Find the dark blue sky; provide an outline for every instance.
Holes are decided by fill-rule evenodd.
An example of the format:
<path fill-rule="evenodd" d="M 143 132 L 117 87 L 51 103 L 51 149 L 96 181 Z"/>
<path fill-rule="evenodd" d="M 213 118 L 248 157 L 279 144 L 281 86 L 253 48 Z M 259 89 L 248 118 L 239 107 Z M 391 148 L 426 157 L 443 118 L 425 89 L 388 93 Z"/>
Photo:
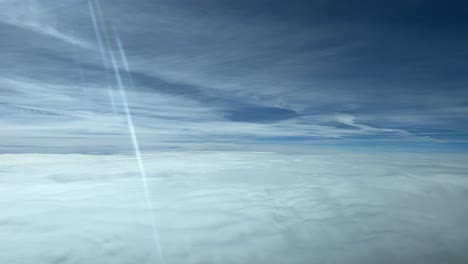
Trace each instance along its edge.
<path fill-rule="evenodd" d="M 120 73 L 142 149 L 163 148 L 241 148 L 245 145 L 264 144 L 283 146 L 289 142 L 299 142 L 305 149 L 315 145 L 338 146 L 366 146 L 447 149 L 464 146 L 468 140 L 468 88 L 467 64 L 468 60 L 468 4 L 464 1 L 279 1 L 272 0 L 242 1 L 144 1 L 98 0 L 86 1 L 19 1 L 9 0 L 0 2 L 0 121 L 2 126 L 0 152 L 30 152 L 56 151 L 75 152 L 119 152 L 130 147 L 124 109 L 112 65 L 113 57 Z M 128 73 L 117 44 L 117 38 L 121 38 L 130 69 Z"/>

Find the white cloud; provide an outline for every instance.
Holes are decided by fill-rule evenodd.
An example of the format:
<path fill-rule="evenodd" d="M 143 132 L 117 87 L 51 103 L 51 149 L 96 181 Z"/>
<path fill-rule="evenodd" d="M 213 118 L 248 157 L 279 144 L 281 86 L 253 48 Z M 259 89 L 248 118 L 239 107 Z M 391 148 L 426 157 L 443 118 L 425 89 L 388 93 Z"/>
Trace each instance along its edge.
<path fill-rule="evenodd" d="M 422 118 L 421 112 L 410 112 L 405 109 L 391 115 L 385 111 L 377 113 L 366 107 L 367 100 L 376 100 L 374 95 L 368 97 L 364 91 L 354 89 L 352 83 L 346 83 L 350 89 L 340 89 L 329 83 L 312 80 L 309 73 L 310 69 L 321 69 L 335 63 L 329 56 L 336 59 L 349 48 L 348 43 L 339 41 L 332 46 L 320 45 L 342 32 L 320 28 L 298 28 L 284 35 L 283 24 L 272 21 L 256 21 L 251 25 L 246 21 L 237 21 L 237 17 L 201 17 L 177 5 L 155 10 L 155 14 L 142 10 L 137 17 L 134 12 L 123 12 L 126 2 L 119 2 L 114 5 L 103 5 L 102 20 L 107 29 L 116 28 L 128 50 L 130 64 L 138 87 L 129 89 L 128 96 L 134 110 L 138 133 L 148 147 L 154 147 L 157 138 L 159 146 L 165 142 L 191 142 L 196 141 L 233 143 L 237 138 L 308 137 L 327 139 L 346 139 L 350 136 L 378 135 L 393 140 L 418 140 L 422 139 L 404 129 L 418 120 L 417 127 L 427 124 L 433 127 L 441 125 L 441 120 L 450 120 L 452 127 L 456 120 L 450 117 L 462 118 L 467 109 L 458 107 L 444 115 Z M 59 50 L 43 55 L 41 48 L 36 52 L 28 47 L 16 49 L 6 60 L 17 60 L 23 65 L 13 72 L 8 69 L 0 81 L 3 90 L 0 111 L 9 115 L 0 122 L 6 128 L 0 133 L 11 145 L 36 146 L 33 151 L 39 151 L 51 138 L 55 138 L 53 144 L 70 150 L 77 145 L 99 146 L 121 145 L 127 133 L 124 120 L 114 113 L 119 111 L 118 98 L 112 91 L 114 83 L 96 50 Z M 21 1 L 1 0 L 0 21 L 22 28 L 26 28 L 78 46 L 87 47 L 89 39 L 95 38 L 86 1 L 59 2 L 55 1 Z M 237 107 L 236 102 L 269 107 L 275 106 L 298 111 L 299 118 L 271 124 L 242 122 L 231 122 L 222 114 Z M 313 49 L 305 51 L 295 45 L 306 39 Z M 350 112 L 359 122 L 344 116 L 335 117 L 336 112 L 345 113 Z M 293 53 L 276 53 L 288 46 Z M 105 48 L 111 50 L 114 46 L 109 38 Z M 193 16 L 197 16 L 197 23 L 187 23 Z M 335 126 L 337 121 L 352 127 Z M 68 33 L 72 29 L 77 33 L 75 38 Z M 191 87 L 188 91 L 178 88 L 185 85 Z M 24 55 L 26 50 L 31 51 L 32 58 Z M 60 119 L 46 113 L 63 115 Z M 193 39 L 195 43 L 187 44 L 187 39 Z M 225 30 L 223 25 L 229 25 L 229 31 Z M 316 37 L 310 38 L 311 29 Z M 105 138 L 98 136 L 107 133 Z M 146 80 L 138 82 L 139 77 Z"/>
<path fill-rule="evenodd" d="M 40 263 L 153 263 L 157 258 L 152 237 L 151 213 L 155 215 L 157 229 L 166 263 L 365 263 L 464 263 L 467 259 L 465 248 L 468 232 L 464 225 L 468 220 L 466 204 L 468 186 L 466 156 L 460 155 L 389 153 L 352 154 L 317 150 L 315 154 L 297 155 L 251 152 L 171 152 L 147 153 L 143 158 L 148 172 L 151 198 L 156 209 L 147 211 L 137 165 L 133 156 L 119 155 L 49 155 L 29 154 L 1 155 L 0 174 L 0 238 L 0 262 L 13 264 Z"/>
<path fill-rule="evenodd" d="M 358 128 L 364 131 L 371 132 L 382 132 L 393 133 L 401 135 L 405 135 L 408 136 L 412 134 L 410 132 L 400 129 L 396 129 L 380 128 L 372 127 L 367 125 L 361 124 L 355 122 L 355 117 L 351 115 L 337 115 L 336 118 L 337 121 L 344 124 Z"/>
<path fill-rule="evenodd" d="M 0 3 L 0 22 L 33 31 L 83 48 L 90 49 L 94 48 L 94 45 L 90 42 L 86 40 L 69 33 L 63 32 L 56 28 L 57 20 L 53 15 L 53 12 L 46 10 L 49 9 L 53 9 L 53 6 L 42 6 L 41 1 L 31 0 L 20 1 L 12 0 L 2 0 Z M 55 3 L 56 6 L 59 3 Z"/>
<path fill-rule="evenodd" d="M 79 151 L 81 147 L 93 148 L 96 153 L 112 145 L 117 152 L 128 148 L 128 128 L 122 115 L 123 109 L 118 97 L 111 101 L 105 88 L 81 84 L 60 84 L 34 81 L 26 79 L 18 79 L 2 78 L 0 82 L 1 86 L 6 88 L 0 107 L 0 111 L 4 117 L 0 122 L 4 128 L 0 131 L 0 135 L 6 139 L 6 145 L 16 146 L 20 149 L 25 148 L 33 152 L 41 152 L 51 147 L 60 147 L 62 152 Z M 138 135 L 143 148 L 166 147 L 169 141 L 178 146 L 185 142 L 187 148 L 191 148 L 189 143 L 205 142 L 204 148 L 209 149 L 213 144 L 224 143 L 242 143 L 241 138 L 301 137 L 340 138 L 347 136 L 382 133 L 382 130 L 337 128 L 320 124 L 334 117 L 324 117 L 317 119 L 310 119 L 299 118 L 270 124 L 265 123 L 232 122 L 223 118 L 216 108 L 210 107 L 185 97 L 141 90 L 129 87 L 127 92 Z"/>

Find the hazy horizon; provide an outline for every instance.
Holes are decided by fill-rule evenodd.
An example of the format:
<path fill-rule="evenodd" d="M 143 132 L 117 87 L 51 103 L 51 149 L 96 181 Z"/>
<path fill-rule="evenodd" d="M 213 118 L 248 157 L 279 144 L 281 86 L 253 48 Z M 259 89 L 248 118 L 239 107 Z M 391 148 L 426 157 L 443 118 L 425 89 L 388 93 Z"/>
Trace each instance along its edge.
<path fill-rule="evenodd" d="M 468 205 L 468 99 L 468 21 L 466 1 L 400 0 L 392 1 L 304 0 L 0 0 L 0 264 L 259 264 L 468 263 Z"/>

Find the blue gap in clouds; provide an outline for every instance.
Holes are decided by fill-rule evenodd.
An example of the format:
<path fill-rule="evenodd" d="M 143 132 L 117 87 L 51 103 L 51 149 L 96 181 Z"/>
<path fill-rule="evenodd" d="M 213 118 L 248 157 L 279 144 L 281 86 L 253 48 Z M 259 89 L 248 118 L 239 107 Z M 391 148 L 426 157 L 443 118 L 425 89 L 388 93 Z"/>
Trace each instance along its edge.
<path fill-rule="evenodd" d="M 224 112 L 226 118 L 231 121 L 242 122 L 248 122 L 269 123 L 294 118 L 299 116 L 299 114 L 292 110 L 274 107 L 258 106 L 247 106 L 234 109 L 226 110 Z"/>

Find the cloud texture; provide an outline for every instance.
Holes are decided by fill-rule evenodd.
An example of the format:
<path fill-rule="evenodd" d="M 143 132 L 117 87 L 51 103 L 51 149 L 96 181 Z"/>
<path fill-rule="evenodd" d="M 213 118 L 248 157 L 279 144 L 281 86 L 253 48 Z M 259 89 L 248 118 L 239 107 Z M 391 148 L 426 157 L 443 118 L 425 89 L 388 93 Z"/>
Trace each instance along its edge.
<path fill-rule="evenodd" d="M 222 144 L 226 148 L 267 141 L 273 145 L 285 139 L 316 144 L 387 144 L 448 148 L 466 144 L 467 78 L 461 72 L 466 66 L 466 26 L 467 20 L 458 12 L 466 5 L 460 2 L 450 6 L 432 1 L 426 3 L 401 1 L 376 5 L 372 0 L 351 4 L 346 1 L 295 1 L 286 3 L 281 1 L 203 1 L 196 3 L 189 1 L 107 1 L 103 0 L 43 1 L 21 1 L 1 0 L 0 5 L 1 50 L 0 55 L 0 100 L 1 121 L 2 152 L 120 152 L 128 147 L 125 113 L 112 63 L 113 59 L 126 92 L 143 148 L 193 148 L 213 149 Z M 126 56 L 121 58 L 117 38 L 121 40 Z"/>
<path fill-rule="evenodd" d="M 15 154 L 1 155 L 0 176 L 0 206 L 2 210 L 0 217 L 0 262 L 15 264 L 41 263 L 45 264 L 98 263 L 155 263 L 162 260 L 166 263 L 412 263 L 465 263 L 468 259 L 465 249 L 468 233 L 465 227 L 468 217 L 465 201 L 468 197 L 467 166 L 463 155 L 373 153 L 369 154 L 328 152 L 320 154 L 281 154 L 262 152 L 161 152 L 144 156 L 153 210 L 148 209 L 135 157 L 125 155 L 31 154 Z M 156 232 L 160 248 L 160 253 L 152 235 Z"/>

